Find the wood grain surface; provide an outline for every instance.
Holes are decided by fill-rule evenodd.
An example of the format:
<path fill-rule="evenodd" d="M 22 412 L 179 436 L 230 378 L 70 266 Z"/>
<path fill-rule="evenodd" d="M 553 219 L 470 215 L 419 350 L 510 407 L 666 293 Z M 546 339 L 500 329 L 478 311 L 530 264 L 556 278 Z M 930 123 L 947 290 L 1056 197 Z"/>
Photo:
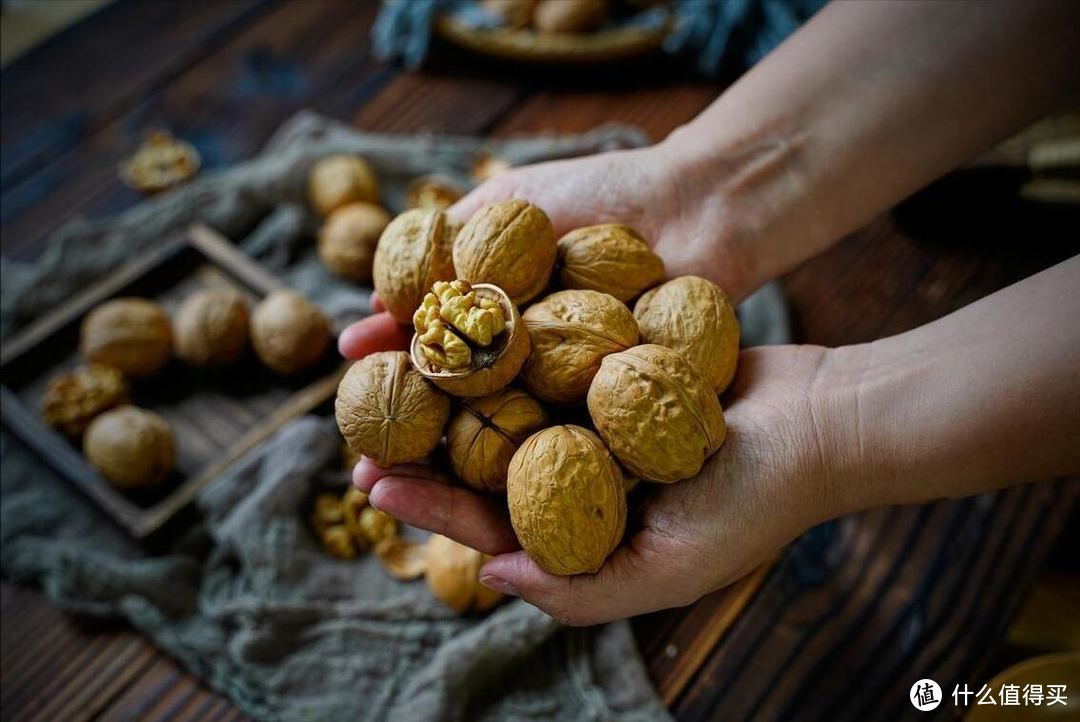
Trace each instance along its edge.
<path fill-rule="evenodd" d="M 18 60 L 0 74 L 2 91 L 2 253 L 26 258 L 40 252 L 43 238 L 67 218 L 114 213 L 140 200 L 116 178 L 116 163 L 136 147 L 147 129 L 164 126 L 195 144 L 210 170 L 250 156 L 294 111 L 307 106 L 373 131 L 495 134 L 583 131 L 605 122 L 633 123 L 658 140 L 706 106 L 721 90 L 658 58 L 571 73 L 485 62 L 439 44 L 421 74 L 374 62 L 366 36 L 378 6 L 373 2 L 235 0 L 201 3 L 120 1 Z M 687 608 L 638 617 L 633 626 L 654 682 L 679 720 L 861 720 L 902 718 L 912 675 L 933 677 L 949 690 L 954 681 L 977 684 L 1011 614 L 1067 520 L 1078 490 L 1075 482 L 1026 486 L 978 498 L 914 508 L 880 510 L 820 526 L 793 545 L 773 568 Z M 959 174 L 877 220 L 784 279 L 800 342 L 834 345 L 864 341 L 926 323 L 1080 250 L 1070 211 L 1017 203 L 994 177 Z M 52 608 L 40 594 L 2 583 L 0 706 L 4 719 L 242 719 L 241 715 L 129 629 L 67 617 Z"/>

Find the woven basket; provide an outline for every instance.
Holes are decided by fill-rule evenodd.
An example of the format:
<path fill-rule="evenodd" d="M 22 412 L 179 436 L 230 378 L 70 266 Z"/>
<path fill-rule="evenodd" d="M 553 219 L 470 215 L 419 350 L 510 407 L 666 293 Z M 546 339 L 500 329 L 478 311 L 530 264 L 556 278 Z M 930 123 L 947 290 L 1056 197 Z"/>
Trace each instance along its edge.
<path fill-rule="evenodd" d="M 528 30 L 477 28 L 449 15 L 441 15 L 435 18 L 434 29 L 437 34 L 458 45 L 479 53 L 500 58 L 542 63 L 576 63 L 601 62 L 645 54 L 658 48 L 670 30 L 670 20 L 661 26 L 653 28 L 632 27 L 614 28 L 581 35 L 561 34 L 541 34 Z"/>

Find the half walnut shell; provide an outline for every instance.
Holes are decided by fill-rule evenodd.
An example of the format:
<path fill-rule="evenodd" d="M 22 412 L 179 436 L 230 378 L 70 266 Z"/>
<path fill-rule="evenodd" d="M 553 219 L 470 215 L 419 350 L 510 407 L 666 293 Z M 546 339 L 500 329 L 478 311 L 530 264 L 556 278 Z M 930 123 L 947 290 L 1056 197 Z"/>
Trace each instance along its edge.
<path fill-rule="evenodd" d="M 502 289 L 489 283 L 470 286 L 478 300 L 491 301 L 501 309 L 504 321 L 504 329 L 493 337 L 489 345 L 482 346 L 450 328 L 470 349 L 468 364 L 461 368 L 449 368 L 437 365 L 425 354 L 420 332 L 414 334 L 410 348 L 412 363 L 418 372 L 445 392 L 461 397 L 487 396 L 507 386 L 518 374 L 529 355 L 530 345 L 528 332 L 516 306 Z"/>

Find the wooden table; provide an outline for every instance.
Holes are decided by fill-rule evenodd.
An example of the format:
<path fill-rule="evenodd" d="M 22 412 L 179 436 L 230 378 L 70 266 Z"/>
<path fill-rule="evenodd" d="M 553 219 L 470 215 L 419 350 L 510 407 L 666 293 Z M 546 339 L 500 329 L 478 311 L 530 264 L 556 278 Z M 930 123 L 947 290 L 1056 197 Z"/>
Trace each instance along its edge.
<path fill-rule="evenodd" d="M 251 156 L 286 117 L 306 106 L 369 130 L 405 133 L 421 131 L 497 135 L 584 131 L 608 121 L 635 124 L 657 140 L 704 108 L 721 90 L 664 61 L 625 63 L 604 71 L 559 72 L 486 62 L 440 47 L 420 75 L 378 63 L 370 55 L 367 36 L 377 7 L 374 2 L 222 0 L 190 3 L 120 1 L 62 33 L 2 72 L 2 253 L 19 259 L 40 252 L 44 237 L 69 217 L 113 214 L 141 200 L 117 180 L 116 164 L 136 147 L 144 130 L 163 126 L 198 146 L 208 167 L 222 167 Z M 771 569 L 689 607 L 639 618 L 633 623 L 652 676 L 678 719 L 869 719 L 913 711 L 903 700 L 916 677 L 933 676 L 949 691 L 955 682 L 977 683 L 1006 622 L 1068 518 L 1077 490 L 1074 482 L 1023 487 L 987 497 L 918 508 L 880 510 L 815 529 Z M 964 174 L 883 217 L 784 279 L 800 341 L 831 345 L 865 341 L 918 326 L 1079 251 L 1077 240 L 1063 234 L 1073 212 L 1032 206 L 1015 200 L 1012 170 Z M 2 590 L 2 707 L 4 719 L 237 719 L 242 715 L 127 628 L 67 618 L 39 594 L 4 582 Z"/>

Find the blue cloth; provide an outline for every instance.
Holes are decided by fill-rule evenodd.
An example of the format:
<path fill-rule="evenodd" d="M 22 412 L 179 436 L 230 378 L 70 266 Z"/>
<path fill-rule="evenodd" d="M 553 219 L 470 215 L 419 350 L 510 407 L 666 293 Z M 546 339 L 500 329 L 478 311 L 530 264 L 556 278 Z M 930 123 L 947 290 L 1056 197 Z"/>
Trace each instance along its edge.
<path fill-rule="evenodd" d="M 675 14 L 674 28 L 662 47 L 667 53 L 691 57 L 698 71 L 710 77 L 716 77 L 725 72 L 740 72 L 756 63 L 824 5 L 827 0 L 678 0 L 671 11 Z M 415 68 L 421 64 L 428 50 L 432 29 L 432 20 L 437 12 L 451 13 L 474 27 L 496 27 L 499 21 L 472 0 L 390 0 L 384 3 L 372 31 L 372 39 L 376 55 L 384 60 L 400 60 L 408 67 Z M 632 15 L 612 19 L 611 26 L 662 24 L 669 10 L 655 8 Z"/>

